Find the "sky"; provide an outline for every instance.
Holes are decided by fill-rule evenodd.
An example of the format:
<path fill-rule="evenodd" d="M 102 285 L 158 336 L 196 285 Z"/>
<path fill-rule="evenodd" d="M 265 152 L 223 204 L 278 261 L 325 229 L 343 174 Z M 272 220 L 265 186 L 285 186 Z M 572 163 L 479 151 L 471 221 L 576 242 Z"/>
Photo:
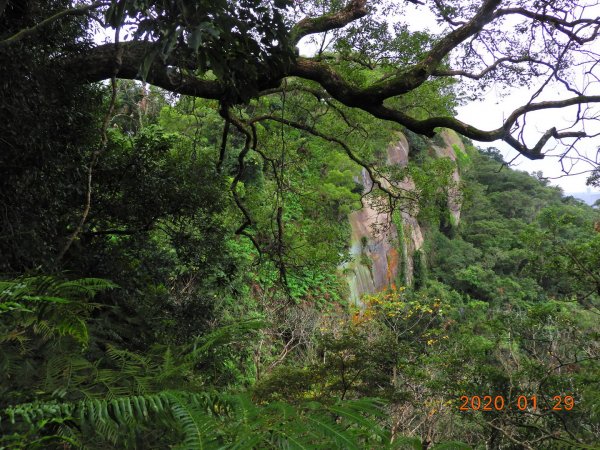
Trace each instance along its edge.
<path fill-rule="evenodd" d="M 514 169 L 521 170 L 528 172 L 542 171 L 545 177 L 549 177 L 551 184 L 560 186 L 564 191 L 570 193 L 591 191 L 600 193 L 600 189 L 594 189 L 585 185 L 587 174 L 574 175 L 590 169 L 590 166 L 580 161 L 572 167 L 567 167 L 572 175 L 565 175 L 557 158 L 548 157 L 542 160 L 533 161 L 518 155 L 517 151 L 503 141 L 497 141 L 489 143 L 479 143 L 480 147 L 494 146 L 501 151 L 506 161 L 510 161 L 517 157 L 510 166 Z M 478 101 L 472 102 L 457 109 L 457 118 L 470 124 L 486 130 L 497 128 L 502 123 L 502 119 L 510 114 L 514 109 L 523 104 L 523 99 L 528 99 L 531 94 L 531 90 L 524 88 L 520 89 L 513 89 L 509 94 L 504 96 L 495 89 L 491 89 Z M 529 126 L 539 134 L 543 134 L 550 126 L 566 123 L 565 118 L 569 115 L 563 112 L 551 111 L 544 111 L 528 117 Z M 586 152 L 589 156 L 593 156 L 600 145 L 600 137 L 578 142 L 579 148 Z M 553 142 L 549 141 L 547 145 L 551 147 Z M 528 142 L 535 142 L 534 138 Z"/>

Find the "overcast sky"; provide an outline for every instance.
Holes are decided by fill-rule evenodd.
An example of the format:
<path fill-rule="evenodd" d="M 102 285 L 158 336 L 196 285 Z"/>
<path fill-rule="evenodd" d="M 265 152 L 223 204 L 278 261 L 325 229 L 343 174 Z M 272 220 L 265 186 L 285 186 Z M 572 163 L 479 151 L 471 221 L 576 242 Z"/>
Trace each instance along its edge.
<path fill-rule="evenodd" d="M 508 95 L 499 92 L 494 88 L 489 89 L 479 100 L 458 108 L 458 119 L 485 130 L 497 129 L 506 117 L 516 108 L 523 105 L 530 97 L 536 87 L 528 88 L 513 88 Z M 565 192 L 584 192 L 590 189 L 585 183 L 587 174 L 564 176 L 559 161 L 555 158 L 547 158 L 543 160 L 531 161 L 520 155 L 511 147 L 500 140 L 492 143 L 479 143 L 480 147 L 494 146 L 504 153 L 505 160 L 509 161 L 518 156 L 512 165 L 515 169 L 529 172 L 540 171 L 547 177 L 564 177 L 550 180 L 551 184 L 561 186 Z M 547 110 L 528 115 L 527 121 L 531 135 L 536 134 L 540 135 L 553 126 L 559 128 L 568 124 L 568 118 L 574 114 L 575 108 L 560 110 Z M 429 8 L 410 4 L 407 7 L 406 17 L 411 17 L 410 26 L 416 30 L 427 30 L 436 31 L 437 25 L 434 17 Z M 584 140 L 578 142 L 578 149 L 593 158 L 600 146 L 600 137 Z M 579 162 L 572 169 L 570 173 L 575 173 L 591 169 L 589 165 Z M 597 82 L 587 91 L 587 95 L 600 95 L 600 86 Z M 556 94 L 558 90 L 549 86 L 549 95 L 538 100 L 549 100 L 553 94 L 555 99 L 560 97 Z M 596 128 L 595 132 L 600 132 L 600 124 L 591 124 Z M 547 143 L 548 148 L 552 148 L 552 140 Z M 579 80 L 578 86 L 582 84 L 584 80 Z M 536 142 L 535 136 L 530 142 Z M 590 190 L 600 192 L 598 188 Z M 589 133 L 592 128 L 586 128 Z M 573 94 L 561 96 L 567 97 Z"/>
<path fill-rule="evenodd" d="M 458 118 L 470 124 L 486 130 L 497 128 L 502 122 L 503 118 L 509 115 L 514 109 L 523 104 L 523 100 L 527 100 L 532 93 L 527 89 L 514 89 L 509 95 L 502 98 L 495 89 L 491 89 L 480 101 L 473 102 L 458 108 Z M 551 184 L 561 186 L 565 192 L 584 192 L 591 188 L 585 185 L 587 174 L 564 176 L 559 160 L 550 156 L 542 160 L 531 161 L 522 156 L 518 156 L 518 152 L 501 140 L 490 143 L 479 143 L 479 146 L 484 147 L 492 146 L 498 148 L 503 153 L 505 160 L 510 161 L 517 156 L 511 167 L 529 172 L 540 171 L 547 177 L 562 177 L 550 180 Z M 563 112 L 546 110 L 528 116 L 528 123 L 531 128 L 541 134 L 551 127 L 567 123 L 564 119 L 569 117 L 571 111 Z M 592 157 L 600 145 L 599 137 L 578 142 L 579 150 Z M 565 166 L 572 174 L 589 170 L 591 166 L 579 160 L 573 167 Z M 547 143 L 548 148 L 552 148 L 552 140 Z M 529 142 L 535 143 L 535 138 Z M 600 191 L 599 189 L 590 189 L 594 191 Z"/>

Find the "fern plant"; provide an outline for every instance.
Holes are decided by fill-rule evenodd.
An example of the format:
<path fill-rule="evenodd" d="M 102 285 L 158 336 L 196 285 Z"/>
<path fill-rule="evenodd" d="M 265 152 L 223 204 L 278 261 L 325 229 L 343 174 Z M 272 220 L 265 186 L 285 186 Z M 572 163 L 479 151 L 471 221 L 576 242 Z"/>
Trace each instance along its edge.
<path fill-rule="evenodd" d="M 26 444 L 29 449 L 39 444 L 48 445 L 51 441 L 61 445 L 66 441 L 75 445 L 96 448 L 145 448 L 151 444 L 188 450 L 227 448 L 235 449 L 266 448 L 280 449 L 301 448 L 337 448 L 358 449 L 373 445 L 383 449 L 389 446 L 389 436 L 379 426 L 375 418 L 383 412 L 374 401 L 364 399 L 328 405 L 313 402 L 297 406 L 279 402 L 258 406 L 245 394 L 223 394 L 193 393 L 182 391 L 164 391 L 157 394 L 116 398 L 111 400 L 87 400 L 74 403 L 39 402 L 20 405 L 5 409 L 0 417 L 0 429 L 37 429 L 40 436 L 45 426 L 55 432 L 44 440 L 31 440 Z"/>
<path fill-rule="evenodd" d="M 200 368 L 207 355 L 220 346 L 237 340 L 263 326 L 261 320 L 246 320 L 222 327 L 185 345 L 174 347 L 157 345 L 142 355 L 112 346 L 107 347 L 105 357 L 94 361 L 88 360 L 85 354 L 89 339 L 87 324 L 92 310 L 99 306 L 90 302 L 99 291 L 116 287 L 111 282 L 95 279 L 64 281 L 51 277 L 36 277 L 0 282 L 0 449 L 50 449 L 79 448 L 102 449 L 117 448 L 130 449 L 164 448 L 191 449 L 319 449 L 406 448 L 406 440 L 391 437 L 380 425 L 384 410 L 378 402 L 369 399 L 351 400 L 336 403 L 300 402 L 293 405 L 285 402 L 255 403 L 247 393 L 215 393 L 204 382 Z"/>
<path fill-rule="evenodd" d="M 341 401 L 333 404 L 311 402 L 293 405 L 280 401 L 262 405 L 254 403 L 246 394 L 193 393 L 188 391 L 165 391 L 156 394 L 115 398 L 111 400 L 87 400 L 73 403 L 41 402 L 20 405 L 5 409 L 0 415 L 0 431 L 4 431 L 0 444 L 0 448 L 65 448 L 66 444 L 79 448 L 173 448 L 182 450 L 243 449 L 410 449 L 420 450 L 423 446 L 419 438 L 393 437 L 379 425 L 384 410 L 376 400 L 366 399 Z M 457 442 L 445 442 L 430 447 L 435 450 L 469 450 L 470 446 Z M 20 440 L 7 432 L 11 429 L 23 429 Z M 23 436 L 34 436 L 26 441 Z"/>
<path fill-rule="evenodd" d="M 98 292 L 116 287 L 112 282 L 95 278 L 90 278 L 68 281 L 49 276 L 40 276 L 0 281 L 0 407 L 11 403 L 32 400 L 34 391 L 37 398 L 55 393 L 59 398 L 65 386 L 73 386 L 77 381 L 77 377 L 86 378 L 94 370 L 94 366 L 80 355 L 88 346 L 89 338 L 87 321 L 91 312 L 100 305 L 90 302 Z"/>

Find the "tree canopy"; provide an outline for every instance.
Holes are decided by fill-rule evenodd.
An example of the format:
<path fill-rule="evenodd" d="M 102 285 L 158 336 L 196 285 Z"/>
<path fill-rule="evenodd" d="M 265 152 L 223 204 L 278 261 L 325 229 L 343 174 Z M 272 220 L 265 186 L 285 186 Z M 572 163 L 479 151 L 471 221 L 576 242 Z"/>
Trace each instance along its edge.
<path fill-rule="evenodd" d="M 584 133 L 594 137 L 597 16 L 595 2 L 498 0 L 314 1 L 261 0 L 0 0 L 0 319 L 0 449 L 342 448 L 491 449 L 594 448 L 600 440 L 600 210 L 563 194 L 540 175 L 510 170 L 497 148 L 479 149 L 465 135 L 482 140 L 504 139 L 532 159 L 546 155 L 557 139 L 576 157 Z M 533 86 L 530 97 L 494 131 L 477 130 L 454 119 L 456 107 L 491 86 L 519 85 Z M 573 128 L 546 131 L 530 143 L 530 116 L 543 108 L 574 113 Z M 439 32 L 414 31 L 412 9 L 437 16 Z M 588 180 L 597 187 L 600 177 L 598 169 Z"/>
<path fill-rule="evenodd" d="M 487 142 L 502 140 L 530 159 L 543 158 L 550 138 L 564 143 L 567 151 L 578 141 L 594 134 L 585 125 L 597 118 L 600 96 L 592 86 L 598 75 L 594 45 L 600 33 L 600 19 L 595 1 L 447 0 L 392 2 L 384 0 L 366 0 L 307 2 L 250 0 L 245 2 L 180 0 L 174 2 L 125 0 L 61 2 L 34 1 L 16 2 L 5 0 L 0 7 L 0 20 L 7 25 L 0 41 L 0 49 L 42 41 L 48 28 L 73 16 L 96 20 L 103 26 L 126 30 L 125 41 L 99 45 L 91 43 L 84 53 L 62 50 L 52 58 L 52 64 L 67 73 L 75 73 L 81 82 L 95 82 L 113 77 L 144 80 L 171 92 L 221 101 L 225 106 L 246 102 L 251 98 L 268 95 L 296 83 L 298 88 L 312 87 L 321 98 L 331 98 L 347 106 L 360 108 L 376 117 L 401 124 L 412 131 L 432 137 L 438 127 L 450 128 L 471 139 Z M 491 82 L 509 85 L 522 84 L 536 86 L 531 95 L 494 130 L 482 130 L 449 116 L 426 111 L 422 115 L 406 111 L 399 99 L 426 90 L 431 83 L 453 83 L 455 90 L 485 86 Z M 573 106 L 571 124 L 560 130 L 551 124 L 532 140 L 524 138 L 528 115 L 538 110 L 563 109 Z M 440 33 L 410 33 L 410 16 L 402 16 L 406 3 L 417 3 L 437 16 Z M 311 57 L 298 56 L 297 45 L 305 39 L 316 39 L 318 51 Z M 359 76 L 348 76 L 346 67 L 352 67 Z"/>

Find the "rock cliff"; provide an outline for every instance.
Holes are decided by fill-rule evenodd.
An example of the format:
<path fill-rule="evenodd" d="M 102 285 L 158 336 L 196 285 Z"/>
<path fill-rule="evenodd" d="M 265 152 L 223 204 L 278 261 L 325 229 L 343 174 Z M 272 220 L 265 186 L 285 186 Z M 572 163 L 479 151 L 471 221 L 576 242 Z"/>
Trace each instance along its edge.
<path fill-rule="evenodd" d="M 387 212 L 383 212 L 369 200 L 363 200 L 363 207 L 349 215 L 349 221 L 352 229 L 350 253 L 352 258 L 343 268 L 350 290 L 350 302 L 360 305 L 362 295 L 375 293 L 393 286 L 411 285 L 414 279 L 415 259 L 423 257 L 421 250 L 424 240 L 424 233 L 414 213 L 399 211 L 391 215 Z M 463 143 L 457 135 L 444 129 L 440 134 L 442 145 L 430 144 L 430 153 L 439 158 L 449 158 L 456 162 L 457 156 L 454 148 L 464 151 Z M 408 140 L 400 133 L 395 142 L 387 148 L 387 165 L 407 166 L 411 153 Z M 454 187 L 450 192 L 447 205 L 454 224 L 458 224 L 460 217 L 460 197 Z M 407 176 L 398 186 L 409 191 L 415 189 L 415 183 Z M 367 191 L 372 187 L 372 181 L 364 168 L 362 174 L 362 183 Z M 452 175 L 454 181 L 459 182 L 458 166 Z"/>

